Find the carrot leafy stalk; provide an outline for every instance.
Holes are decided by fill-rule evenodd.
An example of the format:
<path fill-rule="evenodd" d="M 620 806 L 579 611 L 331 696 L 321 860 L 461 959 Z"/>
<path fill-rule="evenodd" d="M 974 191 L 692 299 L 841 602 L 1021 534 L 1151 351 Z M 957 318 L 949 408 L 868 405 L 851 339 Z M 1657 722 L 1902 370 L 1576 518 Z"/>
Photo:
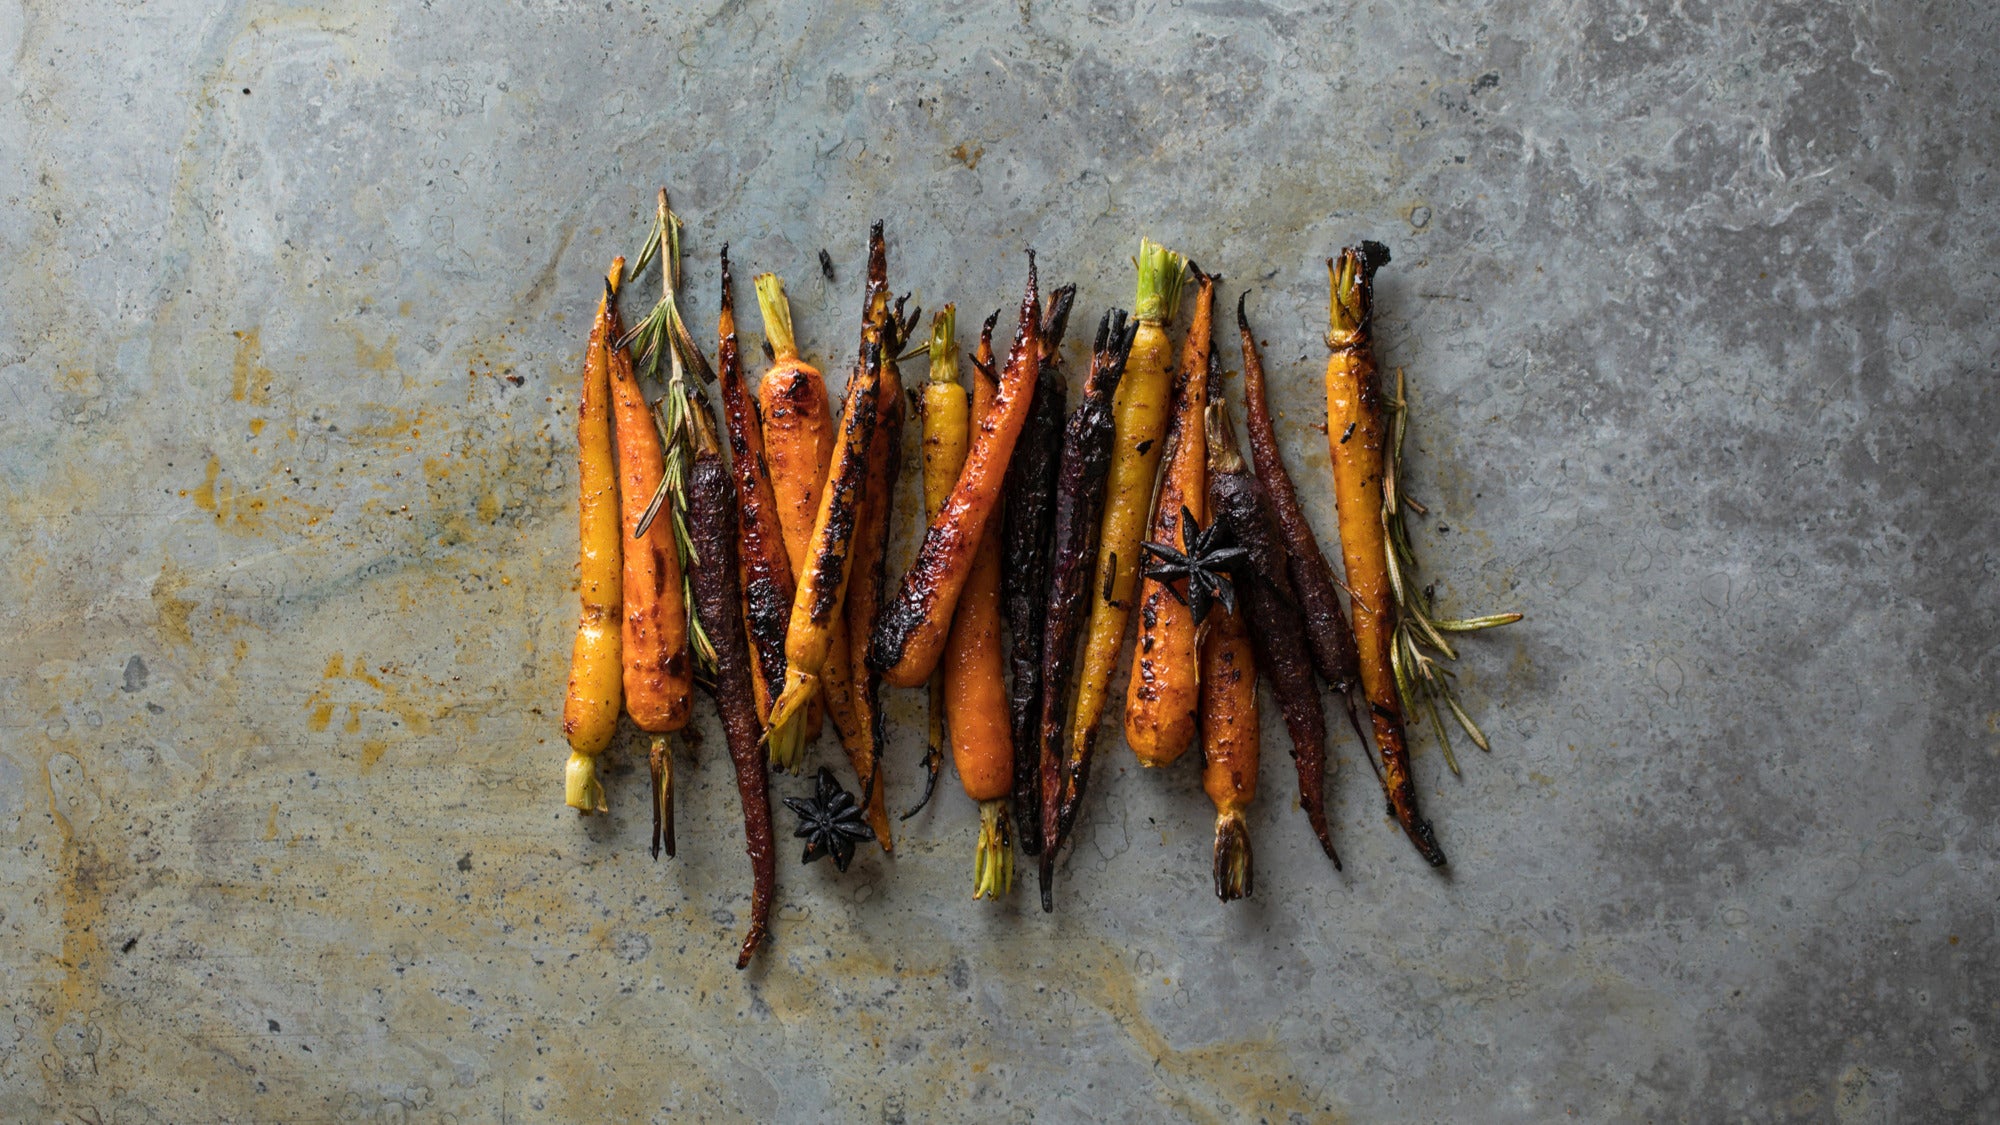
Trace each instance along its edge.
<path fill-rule="evenodd" d="M 1384 516 L 1389 542 L 1389 578 L 1398 613 L 1391 655 L 1399 701 L 1405 714 L 1416 714 L 1419 700 L 1429 715 L 1448 766 L 1456 776 L 1460 771 L 1438 705 L 1441 701 L 1479 750 L 1491 752 L 1485 735 L 1460 704 L 1451 685 L 1452 673 L 1439 660 L 1456 660 L 1457 653 L 1445 634 L 1471 632 L 1503 626 L 1524 619 L 1520 612 L 1508 612 L 1462 618 L 1433 618 L 1430 586 L 1418 591 L 1413 587 L 1417 568 L 1406 526 L 1405 511 L 1426 511 L 1400 489 L 1401 461 L 1409 412 L 1403 372 L 1399 367 L 1396 398 L 1386 404 L 1393 417 L 1389 454 L 1384 473 Z"/>
<path fill-rule="evenodd" d="M 691 433 L 687 413 L 689 368 L 706 384 L 716 378 L 700 348 L 696 346 L 679 310 L 676 295 L 681 282 L 681 218 L 671 210 L 664 187 L 657 194 L 655 223 L 627 278 L 638 278 L 657 255 L 660 261 L 662 298 L 641 322 L 618 344 L 633 349 L 640 372 L 665 382 L 666 392 L 654 403 L 655 421 L 664 442 L 664 469 L 658 485 L 633 530 L 633 539 L 646 535 L 664 507 L 669 514 L 683 587 L 681 601 L 684 607 L 692 606 L 685 584 L 687 572 L 694 563 L 693 545 L 687 530 L 685 484 L 691 446 Z M 687 644 L 700 671 L 712 670 L 713 652 L 697 618 L 685 608 Z"/>
<path fill-rule="evenodd" d="M 1342 864 L 1333 845 L 1324 810 L 1325 722 L 1305 628 L 1289 577 L 1284 546 L 1278 535 L 1262 482 L 1250 473 L 1239 452 L 1225 401 L 1219 398 L 1208 408 L 1209 499 L 1217 524 L 1225 528 L 1243 552 L 1236 587 L 1258 666 L 1266 671 L 1293 745 L 1300 804 L 1323 849 L 1338 870 Z"/>
<path fill-rule="evenodd" d="M 751 923 L 738 954 L 737 969 L 745 968 L 767 935 L 774 889 L 775 858 L 765 754 L 755 700 L 751 653 L 741 615 L 742 593 L 739 587 L 737 508 L 732 481 L 721 460 L 719 444 L 706 403 L 698 398 L 687 405 L 693 444 L 688 486 L 688 514 L 695 553 L 700 560 L 691 578 L 695 612 L 704 622 L 715 653 L 714 678 L 704 681 L 723 727 L 743 809 L 746 850 L 752 865 Z"/>
<path fill-rule="evenodd" d="M 615 735 L 622 696 L 621 640 L 621 542 L 617 481 L 610 414 L 609 339 L 616 278 L 624 265 L 619 259 L 607 280 L 587 344 L 578 417 L 579 491 L 580 618 L 574 641 L 562 726 L 571 751 L 565 770 L 566 803 L 584 815 L 606 811 L 605 795 L 594 764 Z"/>
<path fill-rule="evenodd" d="M 1051 519 L 1067 402 L 1067 379 L 1059 353 L 1077 286 L 1067 285 L 1052 291 L 1042 326 L 1039 363 L 1034 402 L 1006 476 L 1002 525 L 1002 614 L 1011 634 L 1009 661 L 1012 675 L 1009 699 L 1014 762 L 1013 803 L 1020 845 L 1029 856 L 1041 851 L 1039 758 L 1033 749 L 1040 720 L 1042 643 L 1049 589 Z"/>
<path fill-rule="evenodd" d="M 915 559 L 901 580 L 896 595 L 878 619 L 866 659 L 891 685 L 919 687 L 935 668 L 943 652 L 956 606 L 970 573 L 990 514 L 999 509 L 1005 472 L 1030 409 L 1040 357 L 1039 335 L 1041 310 L 1033 251 L 1029 251 L 1029 271 L 1017 328 L 991 412 L 981 417 L 957 483 L 926 532 Z"/>
<path fill-rule="evenodd" d="M 1419 811 L 1405 734 L 1405 712 L 1396 683 L 1394 655 L 1397 607 L 1391 584 L 1393 569 L 1386 516 L 1390 509 L 1385 474 L 1387 419 L 1372 344 L 1372 280 L 1375 270 L 1388 261 L 1388 250 L 1379 243 L 1367 242 L 1328 260 L 1330 287 L 1328 345 L 1331 352 L 1326 370 L 1328 433 L 1343 555 L 1350 592 L 1362 687 L 1369 706 L 1389 810 L 1423 858 L 1434 867 L 1447 863 L 1430 824 Z"/>
<path fill-rule="evenodd" d="M 948 304 L 933 317 L 928 378 L 921 397 L 922 452 L 921 458 L 926 524 L 935 519 L 956 481 L 964 461 L 969 440 L 968 397 L 960 381 L 955 326 L 955 306 Z M 941 769 L 946 741 L 945 682 L 942 674 L 934 671 L 929 682 L 929 714 L 924 787 L 921 797 L 900 819 L 909 820 L 930 802 Z M 990 337 L 997 311 L 986 323 L 981 345 L 990 355 Z"/>
<path fill-rule="evenodd" d="M 1114 398 L 1123 377 L 1137 327 L 1116 308 L 1103 317 L 1096 331 L 1092 361 L 1080 402 L 1065 424 L 1051 523 L 1051 573 L 1043 633 L 1040 713 L 1033 744 L 1038 769 L 1040 854 L 1039 883 L 1043 910 L 1051 912 L 1053 871 L 1062 843 L 1067 839 L 1087 783 L 1092 739 L 1077 743 L 1065 737 L 1064 721 L 1071 713 L 1071 679 L 1076 666 L 1081 632 L 1089 615 L 1094 592 L 1090 585 L 1096 562 L 1107 473 L 1114 452 Z M 1018 746 L 1017 754 L 1030 754 L 1029 746 Z"/>

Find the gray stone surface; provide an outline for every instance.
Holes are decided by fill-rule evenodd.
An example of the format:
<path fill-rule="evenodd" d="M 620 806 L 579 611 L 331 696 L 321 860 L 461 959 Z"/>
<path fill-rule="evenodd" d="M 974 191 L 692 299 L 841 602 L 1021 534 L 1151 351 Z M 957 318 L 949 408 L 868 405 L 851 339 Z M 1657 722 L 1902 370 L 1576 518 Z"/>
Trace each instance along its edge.
<path fill-rule="evenodd" d="M 0 1119 L 34 1121 L 952 1120 L 1972 1120 L 1997 1116 L 1994 879 L 2000 743 L 1996 142 L 1996 13 L 1981 3 L 1095 3 L 935 15 L 924 6 L 449 4 L 0 4 L 0 294 L 0 969 Z M 583 824 L 560 808 L 558 710 L 573 616 L 573 403 L 581 342 L 606 258 L 636 249 L 656 182 L 687 213 L 696 323 L 712 324 L 715 249 L 790 277 L 809 355 L 852 347 L 864 222 L 888 218 L 898 287 L 979 312 L 1012 300 L 1029 243 L 1051 279 L 1079 281 L 1085 317 L 1131 297 L 1128 255 L 1145 231 L 1249 287 L 1315 518 L 1332 530 L 1317 412 L 1324 255 L 1364 234 L 1393 244 L 1381 298 L 1386 359 L 1414 381 L 1413 487 L 1435 510 L 1418 538 L 1448 608 L 1527 610 L 1529 623 L 1467 644 L 1461 684 L 1496 745 L 1453 779 L 1425 737 L 1417 768 L 1454 874 L 1425 871 L 1388 823 L 1355 747 L 1339 742 L 1333 806 L 1348 873 L 1329 870 L 1294 807 L 1281 738 L 1267 739 L 1254 901 L 1223 909 L 1206 887 L 1210 815 L 1190 759 L 1147 776 L 1110 741 L 1056 913 L 967 901 L 974 813 L 957 788 L 844 878 L 784 859 L 774 945 L 751 973 L 729 967 L 748 909 L 736 800 L 714 723 L 684 792 L 681 859 L 647 859 L 643 769 L 628 753 L 611 772 L 613 816 Z M 920 697 L 894 692 L 894 799 L 913 794 Z"/>

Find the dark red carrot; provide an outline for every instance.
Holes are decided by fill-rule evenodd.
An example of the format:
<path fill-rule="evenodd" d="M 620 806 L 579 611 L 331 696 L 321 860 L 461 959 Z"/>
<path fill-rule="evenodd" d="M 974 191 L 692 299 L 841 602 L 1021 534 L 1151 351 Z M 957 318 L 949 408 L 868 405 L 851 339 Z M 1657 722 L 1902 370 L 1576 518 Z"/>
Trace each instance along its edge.
<path fill-rule="evenodd" d="M 738 552 L 743 614 L 749 638 L 759 720 L 767 720 L 771 701 L 782 691 L 785 671 L 784 644 L 795 587 L 771 479 L 765 463 L 762 435 L 755 401 L 744 380 L 736 335 L 733 302 L 733 279 L 726 243 L 721 250 L 721 299 L 719 317 L 718 379 L 723 416 L 729 444 L 732 475 L 740 509 Z"/>
<path fill-rule="evenodd" d="M 1354 636 L 1340 602 L 1331 568 L 1305 515 L 1281 455 L 1267 399 L 1265 375 L 1245 312 L 1247 293 L 1240 296 L 1237 314 L 1243 362 L 1245 410 L 1251 458 L 1258 479 L 1264 484 L 1280 536 L 1287 550 L 1288 574 L 1299 601 L 1316 671 L 1327 686 L 1342 698 L 1354 729 L 1367 750 L 1352 695 L 1359 684 L 1359 660 Z"/>
<path fill-rule="evenodd" d="M 750 654 L 742 621 L 736 552 L 737 518 L 734 491 L 705 401 L 696 398 L 688 403 L 694 431 L 694 449 L 687 487 L 690 535 L 697 563 L 690 578 L 694 606 L 715 651 L 715 681 L 702 684 L 711 696 L 724 730 L 743 808 L 746 844 L 753 871 L 751 923 L 739 953 L 737 968 L 745 968 L 767 934 L 774 889 L 774 851 L 765 754 L 754 696 Z"/>
<path fill-rule="evenodd" d="M 1084 627 L 1090 612 L 1107 476 L 1113 452 L 1114 400 L 1138 326 L 1116 308 L 1102 318 L 1094 341 L 1092 362 L 1080 403 L 1066 421 L 1051 519 L 1050 584 L 1042 640 L 1040 715 L 1034 743 L 1038 768 L 1041 847 L 1039 881 L 1043 910 L 1051 912 L 1053 868 L 1062 843 L 1067 839 L 1087 778 L 1093 738 L 1082 740 L 1081 753 L 1072 758 L 1065 735 L 1065 721 L 1071 712 L 1070 690 Z"/>
<path fill-rule="evenodd" d="M 1040 336 L 1041 358 L 1034 401 L 1006 476 L 1003 516 L 1001 609 L 1011 634 L 1010 724 L 1015 748 L 1013 798 L 1019 840 L 1025 853 L 1036 856 L 1041 851 L 1039 759 L 1031 750 L 1041 717 L 1042 636 L 1047 613 L 1050 540 L 1057 469 L 1060 463 L 1068 385 L 1059 350 L 1077 287 L 1067 285 L 1052 291 Z"/>
<path fill-rule="evenodd" d="M 1337 869 L 1342 865 L 1330 837 L 1324 810 L 1325 722 L 1301 610 L 1289 579 L 1285 549 L 1275 527 L 1264 488 L 1241 458 L 1225 400 L 1218 397 L 1209 408 L 1207 423 L 1210 517 L 1227 527 L 1237 545 L 1247 552 L 1235 584 L 1259 668 L 1266 672 L 1292 741 L 1302 806 L 1317 838 Z"/>

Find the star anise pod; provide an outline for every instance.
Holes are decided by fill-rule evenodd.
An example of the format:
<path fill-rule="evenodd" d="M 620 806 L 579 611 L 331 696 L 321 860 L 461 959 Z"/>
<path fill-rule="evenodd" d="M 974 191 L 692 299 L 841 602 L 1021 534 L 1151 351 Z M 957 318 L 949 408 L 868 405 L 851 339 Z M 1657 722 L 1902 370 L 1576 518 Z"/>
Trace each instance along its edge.
<path fill-rule="evenodd" d="M 1228 570 L 1246 557 L 1246 550 L 1232 544 L 1228 528 L 1220 520 L 1202 529 L 1187 507 L 1183 506 L 1180 524 L 1183 549 L 1148 541 L 1141 546 L 1160 561 L 1148 567 L 1144 575 L 1164 584 L 1169 593 L 1188 607 L 1196 624 L 1203 622 L 1212 602 L 1219 601 L 1227 612 L 1235 613 L 1235 597 Z M 1187 588 L 1185 595 L 1174 584 L 1184 580 Z"/>
<path fill-rule="evenodd" d="M 841 787 L 827 767 L 821 767 L 817 773 L 815 795 L 812 799 L 784 798 L 784 802 L 800 819 L 793 836 L 807 840 L 801 862 L 808 864 L 831 854 L 838 870 L 844 873 L 851 863 L 857 841 L 874 840 L 874 833 L 864 819 L 862 810 L 853 797 Z"/>

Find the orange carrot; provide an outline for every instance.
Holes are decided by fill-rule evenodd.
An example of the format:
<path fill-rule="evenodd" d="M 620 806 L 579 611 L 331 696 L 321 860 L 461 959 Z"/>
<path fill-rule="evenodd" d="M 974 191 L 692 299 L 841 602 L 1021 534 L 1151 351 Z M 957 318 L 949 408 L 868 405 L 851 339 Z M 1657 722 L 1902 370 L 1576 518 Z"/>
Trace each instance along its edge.
<path fill-rule="evenodd" d="M 1217 605 L 1201 647 L 1201 739 L 1203 751 L 1203 787 L 1217 811 L 1213 872 L 1216 895 L 1224 902 L 1248 896 L 1252 890 L 1252 854 L 1244 813 L 1256 794 L 1259 757 L 1259 721 L 1256 690 L 1257 671 L 1251 641 L 1239 611 Z"/>
<path fill-rule="evenodd" d="M 990 416 L 983 416 L 956 486 L 929 529 L 893 600 L 878 617 L 867 660 L 892 686 L 919 687 L 936 667 L 948 637 L 951 619 L 969 574 L 991 512 L 997 508 L 1008 464 L 1031 407 L 1040 358 L 1040 308 L 1033 254 L 1029 253 L 1029 278 L 1007 367 Z"/>
<path fill-rule="evenodd" d="M 946 717 L 953 760 L 966 794 L 979 804 L 981 825 L 975 856 L 974 898 L 1003 896 L 1011 887 L 1013 857 L 1006 806 L 1013 782 L 1013 752 L 1009 703 L 1003 671 L 999 613 L 1000 545 L 997 531 L 1003 509 L 993 505 L 955 612 L 941 664 L 945 685 Z M 998 391 L 990 364 L 975 364 L 974 416 L 989 425 Z"/>
<path fill-rule="evenodd" d="M 1199 698 L 1199 628 L 1188 606 L 1165 581 L 1143 575 L 1138 590 L 1139 625 L 1124 722 L 1127 741 L 1142 765 L 1155 768 L 1175 762 L 1195 739 Z M 1150 541 L 1181 547 L 1183 512 L 1199 523 L 1206 522 L 1205 486 L 1206 456 L 1204 433 L 1215 278 L 1189 262 L 1189 272 L 1198 284 L 1193 318 L 1183 343 L 1181 368 L 1166 439 L 1165 468 L 1158 487 Z"/>

